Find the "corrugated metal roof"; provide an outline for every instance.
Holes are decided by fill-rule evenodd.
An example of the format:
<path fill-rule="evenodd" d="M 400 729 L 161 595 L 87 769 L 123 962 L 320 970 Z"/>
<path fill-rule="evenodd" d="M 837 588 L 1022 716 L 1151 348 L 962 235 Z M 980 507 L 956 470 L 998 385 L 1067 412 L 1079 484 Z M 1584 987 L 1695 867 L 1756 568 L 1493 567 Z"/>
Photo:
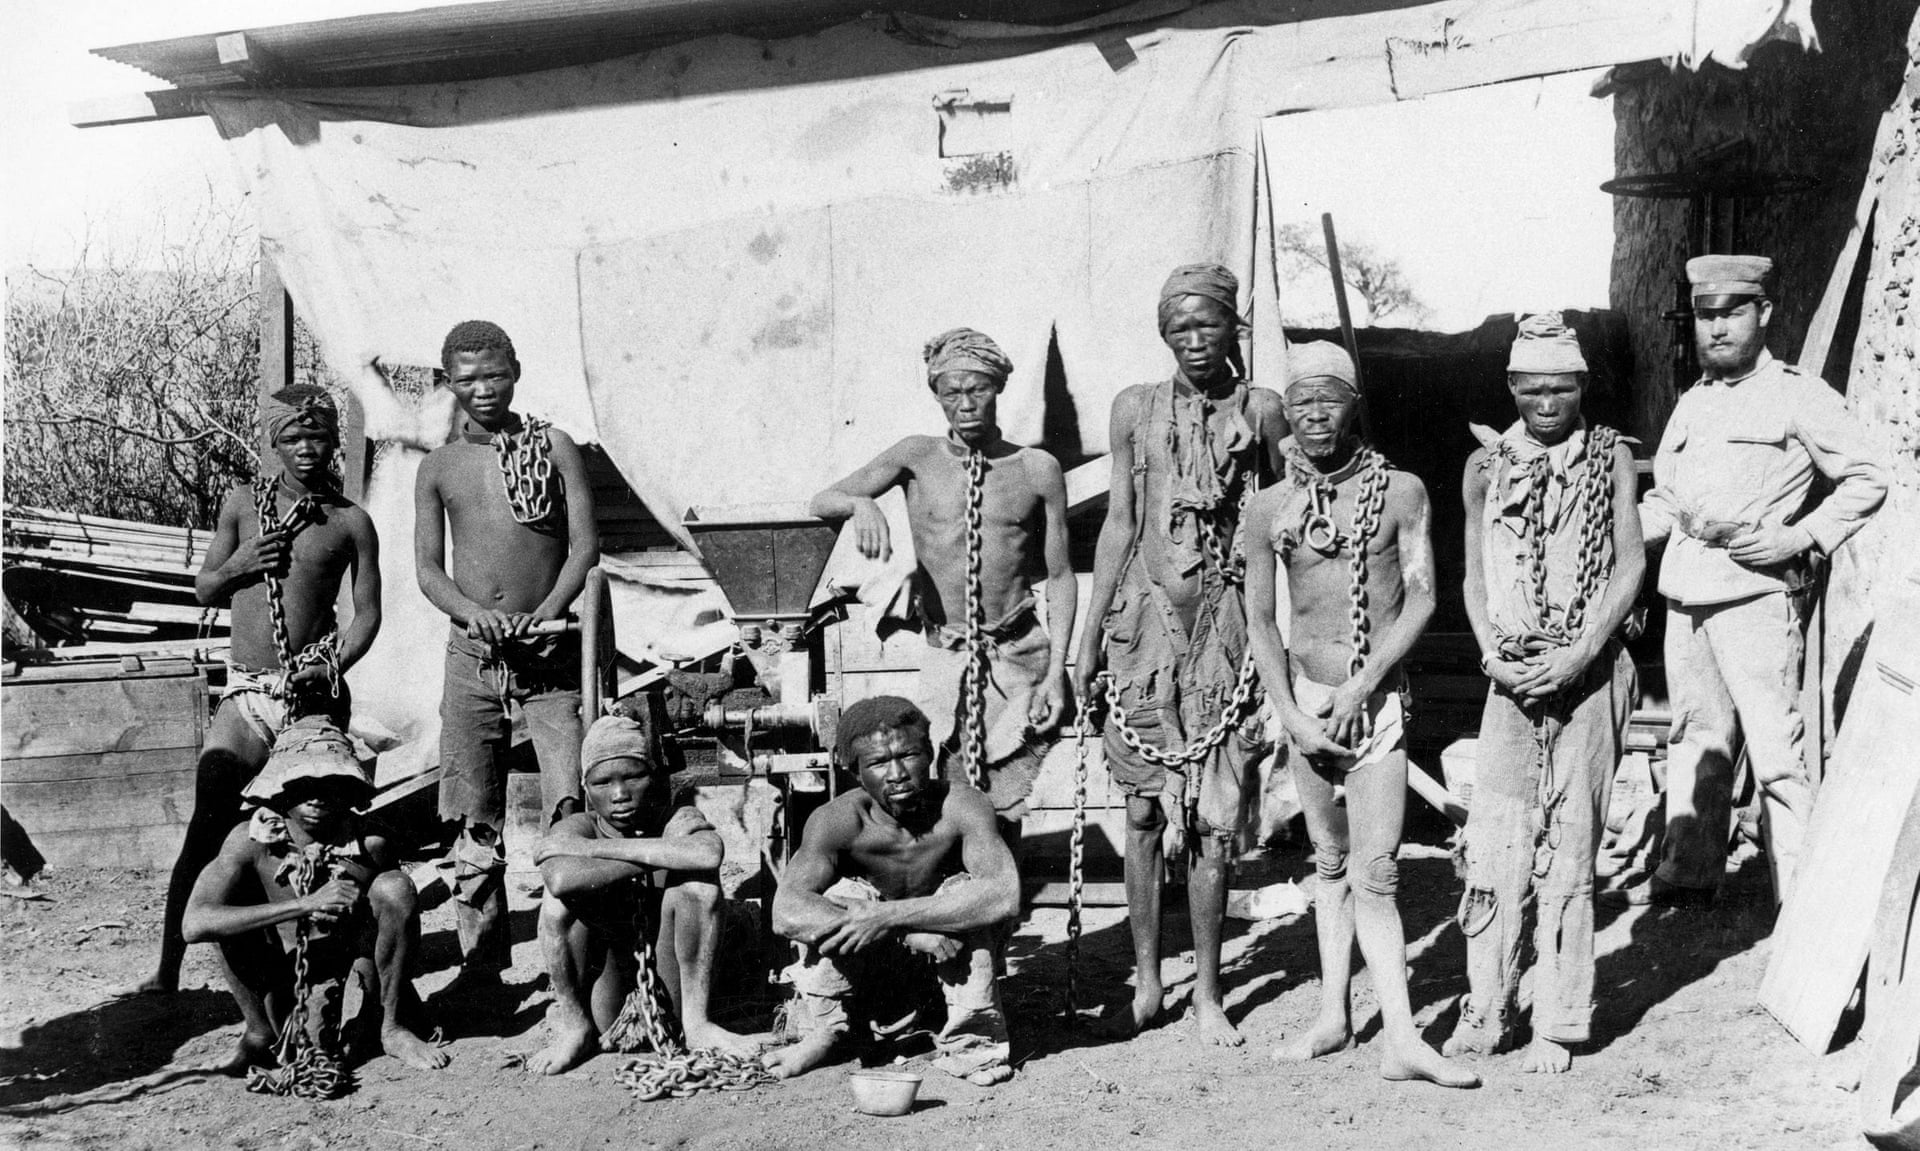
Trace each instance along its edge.
<path fill-rule="evenodd" d="M 1067 22 L 1123 6 L 1124 0 L 929 0 L 876 4 L 869 0 L 496 0 L 446 7 L 244 29 L 255 81 L 279 86 L 320 87 L 441 82 L 517 73 L 611 58 L 686 39 L 728 31 L 772 37 L 802 33 L 880 9 L 953 19 L 977 19 L 1044 25 Z M 180 88 L 225 87 L 249 78 L 220 57 L 217 32 L 200 35 L 95 49 L 95 54 L 139 69 Z"/>

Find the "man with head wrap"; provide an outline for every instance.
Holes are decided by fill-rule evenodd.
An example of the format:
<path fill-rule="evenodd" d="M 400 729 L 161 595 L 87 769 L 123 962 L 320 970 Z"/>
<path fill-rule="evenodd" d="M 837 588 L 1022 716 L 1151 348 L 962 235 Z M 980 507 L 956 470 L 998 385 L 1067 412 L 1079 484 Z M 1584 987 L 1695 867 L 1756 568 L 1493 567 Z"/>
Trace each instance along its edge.
<path fill-rule="evenodd" d="M 1751 255 L 1709 255 L 1687 261 L 1701 378 L 1679 397 L 1654 459 L 1654 486 L 1639 509 L 1648 545 L 1665 543 L 1658 587 L 1668 604 L 1664 659 L 1673 708 L 1665 786 L 1665 828 L 1658 872 L 1619 893 L 1632 904 L 1708 901 L 1724 879 L 1736 765 L 1743 743 L 1762 797 L 1766 843 L 1778 898 L 1788 897 L 1813 799 L 1807 772 L 1800 705 L 1806 600 L 1814 588 L 1813 573 L 1880 508 L 1889 487 L 1885 458 L 1837 390 L 1771 357 L 1765 342 L 1773 310 L 1772 260 Z"/>
<path fill-rule="evenodd" d="M 809 817 L 797 852 L 782 874 L 772 910 L 775 931 L 803 945 L 801 958 L 782 974 L 794 991 L 787 1018 L 797 1041 L 765 1056 L 766 1067 L 782 1079 L 799 1075 L 845 1052 L 849 1043 L 875 1032 L 897 1033 L 910 1025 L 935 982 L 946 1007 L 945 1021 L 935 1037 L 935 1069 L 983 1086 L 1004 1082 L 1013 1075 L 994 957 L 1001 926 L 1018 913 L 1019 882 L 1012 855 L 995 827 L 993 807 L 979 791 L 934 776 L 927 716 L 905 698 L 883 696 L 856 702 L 840 717 L 836 760 L 859 777 L 860 789 L 844 793 Z"/>
<path fill-rule="evenodd" d="M 378 982 L 364 989 L 381 1004 L 380 1042 L 387 1053 L 421 1070 L 445 1067 L 448 1055 L 420 1037 L 410 965 L 419 934 L 416 892 L 388 842 L 355 814 L 373 792 L 346 736 L 322 716 L 301 718 L 285 730 L 265 766 L 244 790 L 252 819 L 233 827 L 192 890 L 183 925 L 189 942 L 218 942 L 245 1028 L 232 1070 L 269 1066 L 297 995 L 304 996 L 310 1013 L 308 1035 L 327 1055 L 339 1056 L 341 989 L 351 973 L 371 971 Z M 304 932 L 307 984 L 297 987 L 294 957 Z"/>
<path fill-rule="evenodd" d="M 1285 478 L 1256 496 L 1247 509 L 1247 598 L 1253 646 L 1271 707 L 1288 744 L 1293 776 L 1314 849 L 1317 878 L 1313 911 L 1323 979 L 1320 1014 L 1311 1030 L 1272 1053 L 1280 1061 L 1318 1058 L 1351 1047 L 1350 974 L 1356 936 L 1371 975 L 1383 1022 L 1378 1073 L 1391 1080 L 1421 1079 L 1457 1088 L 1478 1085 L 1473 1073 L 1446 1060 L 1424 1043 L 1414 1023 L 1407 988 L 1404 932 L 1397 906 L 1397 853 L 1405 815 L 1404 660 L 1435 608 L 1428 497 L 1418 477 L 1392 468 L 1359 434 L 1357 372 L 1345 349 L 1328 342 L 1290 346 L 1285 404 L 1292 435 L 1284 442 Z M 1289 620 L 1284 637 L 1276 615 L 1280 580 L 1285 579 Z"/>
<path fill-rule="evenodd" d="M 343 674 L 368 650 L 381 624 L 378 538 L 369 515 L 342 496 L 335 473 L 339 421 L 334 402 L 323 388 L 295 384 L 264 400 L 261 413 L 278 468 L 229 493 L 221 507 L 194 590 L 202 605 L 230 601 L 231 649 L 224 691 L 199 758 L 194 809 L 169 883 L 158 971 L 125 994 L 175 991 L 185 946 L 179 926 L 199 870 L 211 860 L 240 814 L 240 790 L 264 763 L 280 730 L 295 718 L 318 713 L 345 727 L 350 709 Z M 342 582 L 350 578 L 354 615 L 343 630 L 335 620 L 335 605 Z"/>
<path fill-rule="evenodd" d="M 1618 635 L 1636 599 L 1644 569 L 1633 458 L 1618 434 L 1581 416 L 1588 371 L 1577 340 L 1556 312 L 1527 317 L 1512 348 L 1507 378 L 1520 418 L 1502 434 L 1474 424 L 1481 446 L 1469 457 L 1461 486 L 1465 508 L 1465 603 L 1491 685 L 1481 722 L 1472 810 L 1464 832 L 1467 887 L 1458 918 L 1466 934 L 1470 991 L 1445 1054 L 1496 1054 L 1514 1041 L 1527 912 L 1535 918 L 1531 1029 L 1523 1070 L 1556 1074 L 1570 1067 L 1569 1047 L 1588 1040 L 1594 993 L 1594 865 L 1610 790 L 1637 695 L 1636 671 Z"/>
<path fill-rule="evenodd" d="M 522 368 L 508 333 L 488 320 L 457 323 L 442 341 L 442 379 L 462 410 L 457 435 L 422 460 L 415 481 L 414 553 L 420 590 L 451 621 L 442 676 L 439 817 L 459 827 L 453 849 L 456 927 L 464 976 L 492 984 L 511 961 L 504 885 L 507 754 L 516 711 L 539 763 L 544 823 L 580 810 L 578 755 L 582 734 L 578 635 L 528 635 L 534 625 L 563 618 L 600 556 L 592 493 L 579 447 L 565 432 L 513 410 Z"/>
<path fill-rule="evenodd" d="M 721 894 L 718 873 L 724 851 L 721 838 L 686 795 L 674 795 L 668 749 L 659 739 L 657 724 L 612 714 L 595 720 L 580 749 L 586 810 L 565 817 L 551 828 L 535 853 L 544 886 L 537 932 L 553 990 L 552 1043 L 528 1058 L 527 1068 L 539 1074 L 560 1074 L 588 1059 L 640 980 L 635 956 L 649 927 L 658 972 L 689 1048 L 749 1055 L 750 1043 L 710 1021 L 708 1007 L 720 921 Z"/>
<path fill-rule="evenodd" d="M 960 327 L 935 336 L 924 348 L 928 385 L 949 424 L 945 436 L 910 435 L 810 502 L 811 513 L 832 520 L 849 520 L 862 554 L 885 562 L 892 555 L 889 525 L 875 500 L 896 487 L 904 491 L 915 557 L 914 603 L 928 642 L 915 695 L 926 715 L 947 776 L 962 778 L 960 749 L 969 718 L 967 696 L 968 462 L 976 452 L 981 459 L 980 501 L 979 610 L 987 673 L 984 694 L 984 784 L 1009 841 L 1017 846 L 1020 820 L 1051 737 L 1067 713 L 1066 655 L 1076 609 L 1077 585 L 1068 556 L 1065 487 L 1061 466 L 1050 453 L 1005 441 L 997 421 L 997 404 L 1013 366 L 991 337 Z M 1045 587 L 1044 627 L 1032 587 L 1042 575 Z"/>
<path fill-rule="evenodd" d="M 1247 635 L 1240 519 L 1245 500 L 1277 473 L 1285 428 L 1279 396 L 1246 380 L 1240 366 L 1236 278 L 1217 264 L 1176 268 L 1162 289 L 1158 307 L 1159 333 L 1177 362 L 1171 378 L 1122 390 L 1110 410 L 1112 465 L 1108 509 L 1097 546 L 1090 609 L 1073 676 L 1078 697 L 1090 703 L 1096 675 L 1105 663 L 1122 713 L 1108 718 L 1104 747 L 1111 776 L 1129 796 L 1125 862 L 1136 977 L 1133 1001 L 1109 1020 L 1115 1033 L 1131 1034 L 1158 1018 L 1163 1006 L 1160 947 L 1162 869 L 1166 849 L 1193 846 L 1188 888 L 1197 972 L 1192 1005 L 1205 1041 L 1237 1046 L 1243 1040 L 1223 1013 L 1218 971 L 1229 851 L 1253 794 L 1249 779 L 1264 742 L 1250 707 L 1226 714 L 1244 677 Z M 1130 746 L 1128 736 L 1161 753 L 1192 751 L 1195 759 L 1170 768 Z"/>

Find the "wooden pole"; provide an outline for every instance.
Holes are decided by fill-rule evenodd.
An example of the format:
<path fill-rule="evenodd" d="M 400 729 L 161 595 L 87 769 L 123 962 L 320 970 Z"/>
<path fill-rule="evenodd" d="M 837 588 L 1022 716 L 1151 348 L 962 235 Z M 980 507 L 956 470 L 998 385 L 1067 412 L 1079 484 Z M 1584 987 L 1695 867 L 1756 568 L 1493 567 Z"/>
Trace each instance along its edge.
<path fill-rule="evenodd" d="M 1364 379 L 1356 336 L 1351 316 L 1333 219 L 1330 213 L 1323 213 L 1322 218 L 1328 265 L 1332 278 L 1340 327 L 1344 344 L 1354 364 L 1357 386 L 1364 397 Z"/>
<path fill-rule="evenodd" d="M 257 402 L 264 416 L 266 399 L 294 382 L 294 317 L 292 301 L 264 244 L 259 253 L 259 386 Z M 258 435 L 262 474 L 277 470 L 266 422 L 262 417 Z"/>

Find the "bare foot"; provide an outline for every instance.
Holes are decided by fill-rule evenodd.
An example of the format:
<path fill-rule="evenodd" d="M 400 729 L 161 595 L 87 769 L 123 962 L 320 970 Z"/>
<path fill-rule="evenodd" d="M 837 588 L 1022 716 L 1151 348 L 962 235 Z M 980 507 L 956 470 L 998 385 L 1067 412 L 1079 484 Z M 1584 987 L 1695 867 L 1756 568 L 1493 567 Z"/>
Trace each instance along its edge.
<path fill-rule="evenodd" d="M 1304 1062 L 1351 1049 L 1354 1045 L 1354 1038 L 1347 1019 L 1319 1020 L 1308 1033 L 1275 1049 L 1269 1056 L 1276 1062 Z"/>
<path fill-rule="evenodd" d="M 1447 1087 L 1462 1088 L 1478 1087 L 1481 1081 L 1475 1073 L 1461 1065 L 1449 1061 L 1423 1042 L 1413 1039 L 1397 1043 L 1389 1038 L 1381 1058 L 1380 1073 L 1383 1078 L 1394 1081 L 1423 1080 Z"/>
<path fill-rule="evenodd" d="M 1218 1046 L 1235 1047 L 1245 1044 L 1244 1038 L 1227 1018 L 1220 1005 L 1196 1002 L 1193 1007 L 1200 1038 L 1205 1043 Z"/>
<path fill-rule="evenodd" d="M 395 1024 L 383 1027 L 380 1034 L 381 1044 L 387 1054 L 400 1060 L 409 1066 L 422 1070 L 436 1070 L 447 1066 L 451 1057 L 439 1047 L 422 1039 L 404 1027 Z"/>
<path fill-rule="evenodd" d="M 1522 1062 L 1522 1070 L 1527 1073 L 1560 1074 L 1569 1071 L 1571 1063 L 1571 1054 L 1568 1048 L 1548 1039 L 1536 1035 L 1525 1052 Z"/>
<path fill-rule="evenodd" d="M 557 1075 L 577 1067 L 598 1050 L 598 1039 L 592 1028 L 583 1024 L 572 1026 L 555 1024 L 555 1038 L 548 1046 L 527 1057 L 525 1065 L 530 1072 L 543 1075 Z"/>
<path fill-rule="evenodd" d="M 993 1086 L 1009 1081 L 1015 1073 L 1011 1065 L 1001 1064 L 981 1069 L 966 1076 L 968 1082 L 978 1086 Z"/>
<path fill-rule="evenodd" d="M 823 1031 L 802 1039 L 797 1042 L 764 1054 L 761 1058 L 763 1066 L 778 1079 L 789 1079 L 803 1074 L 827 1062 L 836 1047 L 839 1036 L 837 1032 Z"/>
<path fill-rule="evenodd" d="M 163 995 L 176 993 L 178 989 L 178 978 L 168 981 L 157 974 L 139 982 L 116 987 L 106 992 L 111 999 L 126 999 L 149 995 Z"/>
<path fill-rule="evenodd" d="M 1164 989 L 1156 984 L 1141 987 L 1136 992 L 1129 1006 L 1111 1012 L 1094 1024 L 1093 1030 L 1099 1036 L 1111 1039 L 1129 1039 L 1156 1023 L 1164 1010 Z"/>
<path fill-rule="evenodd" d="M 1449 1058 L 1467 1055 L 1493 1056 L 1507 1048 L 1507 1038 L 1497 1030 L 1482 1023 L 1474 1023 L 1463 1015 L 1452 1034 L 1443 1044 L 1442 1054 Z"/>
<path fill-rule="evenodd" d="M 237 1077 L 244 1076 L 250 1067 L 271 1068 L 277 1063 L 274 1054 L 276 1037 L 270 1033 L 248 1031 L 241 1036 L 235 1054 L 221 1069 L 223 1073 Z"/>
<path fill-rule="evenodd" d="M 708 1049 L 735 1056 L 750 1057 L 760 1053 L 762 1045 L 754 1039 L 734 1033 L 708 1021 L 703 1024 L 689 1025 L 686 1029 L 687 1046 L 694 1050 Z"/>

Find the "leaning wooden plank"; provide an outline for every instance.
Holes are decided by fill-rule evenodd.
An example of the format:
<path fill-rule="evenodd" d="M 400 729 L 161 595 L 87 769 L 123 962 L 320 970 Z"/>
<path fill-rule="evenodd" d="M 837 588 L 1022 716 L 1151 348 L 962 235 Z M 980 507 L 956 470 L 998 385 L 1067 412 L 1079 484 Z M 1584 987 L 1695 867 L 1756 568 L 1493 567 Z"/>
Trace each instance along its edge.
<path fill-rule="evenodd" d="M 1920 762 L 1911 753 L 1912 734 L 1920 724 L 1920 578 L 1910 578 L 1879 616 L 1820 796 L 1807 827 L 1795 882 L 1775 928 L 1770 959 L 1760 987 L 1759 1002 L 1802 1044 L 1817 1054 L 1825 1054 L 1840 1016 L 1859 981 L 1871 942 L 1876 909 L 1903 821 L 1920 788 Z"/>
<path fill-rule="evenodd" d="M 369 812 L 385 808 L 431 786 L 438 785 L 444 771 L 437 765 L 417 774 L 383 787 L 375 796 L 368 807 Z"/>
<path fill-rule="evenodd" d="M 1865 1024 L 1867 1057 L 1859 1092 L 1863 1132 L 1876 1147 L 1920 1151 L 1920 1068 L 1915 1065 L 1920 1052 L 1920 914 L 1915 902 L 1920 893 L 1920 800 L 1908 811 L 1878 908 L 1874 943 L 1869 961 Z"/>
<path fill-rule="evenodd" d="M 1870 169 L 1864 181 L 1852 224 L 1815 312 L 1809 323 L 1797 362 L 1801 370 L 1816 375 L 1823 375 L 1841 319 L 1846 296 L 1857 266 L 1865 233 L 1873 215 L 1886 169 L 1885 158 L 1892 154 L 1891 137 L 1897 126 L 1894 112 L 1883 113 L 1877 129 Z"/>

